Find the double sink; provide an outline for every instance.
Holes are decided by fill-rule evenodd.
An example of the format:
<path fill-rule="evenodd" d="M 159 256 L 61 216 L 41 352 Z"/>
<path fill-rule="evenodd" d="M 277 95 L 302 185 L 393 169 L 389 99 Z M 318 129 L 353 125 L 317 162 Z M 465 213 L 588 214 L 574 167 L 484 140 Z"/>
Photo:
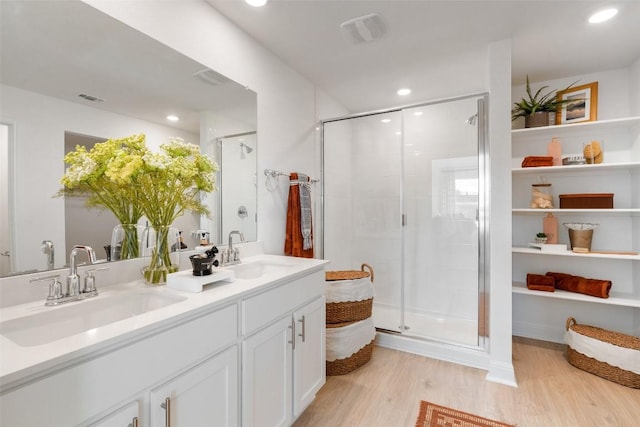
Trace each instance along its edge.
<path fill-rule="evenodd" d="M 163 286 L 159 288 L 136 286 L 125 291 L 106 291 L 94 298 L 59 306 L 34 309 L 32 304 L 25 308 L 25 315 L 18 315 L 0 322 L 0 334 L 21 347 L 29 347 L 47 344 L 76 334 L 94 331 L 98 328 L 123 320 L 128 319 L 185 301 L 192 295 L 174 291 Z M 285 275 L 297 264 L 279 260 L 264 259 L 257 260 L 227 267 L 234 272 L 237 281 L 252 281 L 272 278 L 279 275 Z M 223 286 L 234 286 L 233 282 Z"/>

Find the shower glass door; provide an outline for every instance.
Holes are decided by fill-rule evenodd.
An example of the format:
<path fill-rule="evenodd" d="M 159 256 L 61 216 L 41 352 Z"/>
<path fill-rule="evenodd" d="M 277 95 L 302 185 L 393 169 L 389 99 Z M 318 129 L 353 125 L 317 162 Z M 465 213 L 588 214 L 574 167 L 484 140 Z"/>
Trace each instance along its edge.
<path fill-rule="evenodd" d="M 331 261 L 330 270 L 359 269 L 362 263 L 369 263 L 375 271 L 373 317 L 376 328 L 388 332 L 469 347 L 483 347 L 486 334 L 483 260 L 484 256 L 483 141 L 484 127 L 483 96 L 474 96 L 427 104 L 398 110 L 328 121 L 323 124 L 323 188 L 324 258 Z"/>
<path fill-rule="evenodd" d="M 403 109 L 404 179 L 404 202 L 405 226 L 403 230 L 404 251 L 403 326 L 405 333 L 468 346 L 479 346 L 479 336 L 484 334 L 484 304 L 481 291 L 481 266 L 480 216 L 481 160 L 478 135 L 478 98 L 469 98 Z"/>

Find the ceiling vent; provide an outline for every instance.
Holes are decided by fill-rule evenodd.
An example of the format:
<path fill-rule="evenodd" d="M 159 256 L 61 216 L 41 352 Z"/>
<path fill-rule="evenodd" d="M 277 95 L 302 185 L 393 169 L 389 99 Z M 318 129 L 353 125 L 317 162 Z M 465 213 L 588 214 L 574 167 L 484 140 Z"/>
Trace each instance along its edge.
<path fill-rule="evenodd" d="M 340 26 L 341 30 L 348 39 L 355 43 L 369 42 L 381 37 L 385 32 L 384 24 L 378 15 L 374 13 L 355 18 L 344 22 Z"/>
<path fill-rule="evenodd" d="M 210 69 L 204 69 L 193 74 L 193 76 L 211 85 L 216 86 L 222 85 L 231 81 L 226 77 Z"/>

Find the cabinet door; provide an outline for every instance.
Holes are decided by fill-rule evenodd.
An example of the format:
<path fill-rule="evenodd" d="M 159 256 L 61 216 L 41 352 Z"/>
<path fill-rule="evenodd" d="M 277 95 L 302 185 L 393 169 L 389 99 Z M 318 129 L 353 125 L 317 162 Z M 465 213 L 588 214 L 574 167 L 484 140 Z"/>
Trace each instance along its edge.
<path fill-rule="evenodd" d="M 151 426 L 156 427 L 226 426 L 233 427 L 238 425 L 238 357 L 237 348 L 235 346 L 211 358 L 160 387 L 151 391 L 150 400 L 150 406 Z"/>
<path fill-rule="evenodd" d="M 292 349 L 293 328 L 291 315 L 247 338 L 243 343 L 242 356 L 243 363 L 242 376 L 242 426 L 247 427 L 268 427 L 287 426 L 291 425 L 292 383 Z"/>
<path fill-rule="evenodd" d="M 91 427 L 139 427 L 139 405 L 138 401 L 134 401 L 94 423 L 88 425 Z"/>
<path fill-rule="evenodd" d="M 313 400 L 317 392 L 325 383 L 326 362 L 325 343 L 325 298 L 319 298 L 293 314 L 295 322 L 296 342 L 294 353 L 293 387 L 294 398 L 293 405 L 294 417 L 298 417 Z"/>

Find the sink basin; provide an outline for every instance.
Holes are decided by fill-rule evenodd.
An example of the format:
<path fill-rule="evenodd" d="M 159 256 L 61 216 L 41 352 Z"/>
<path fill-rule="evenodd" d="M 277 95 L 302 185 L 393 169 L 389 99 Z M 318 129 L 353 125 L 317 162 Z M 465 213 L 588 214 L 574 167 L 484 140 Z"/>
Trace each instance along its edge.
<path fill-rule="evenodd" d="M 161 294 L 153 292 L 137 292 L 112 295 L 99 295 L 93 299 L 71 303 L 34 314 L 10 320 L 0 323 L 0 334 L 23 347 L 35 346 L 49 343 L 57 340 L 145 313 L 185 300 L 183 296 Z"/>
<path fill-rule="evenodd" d="M 266 275 L 277 274 L 286 272 L 293 267 L 295 267 L 295 264 L 262 260 L 240 264 L 228 267 L 229 269 L 234 271 L 235 277 L 239 279 L 255 279 Z"/>

